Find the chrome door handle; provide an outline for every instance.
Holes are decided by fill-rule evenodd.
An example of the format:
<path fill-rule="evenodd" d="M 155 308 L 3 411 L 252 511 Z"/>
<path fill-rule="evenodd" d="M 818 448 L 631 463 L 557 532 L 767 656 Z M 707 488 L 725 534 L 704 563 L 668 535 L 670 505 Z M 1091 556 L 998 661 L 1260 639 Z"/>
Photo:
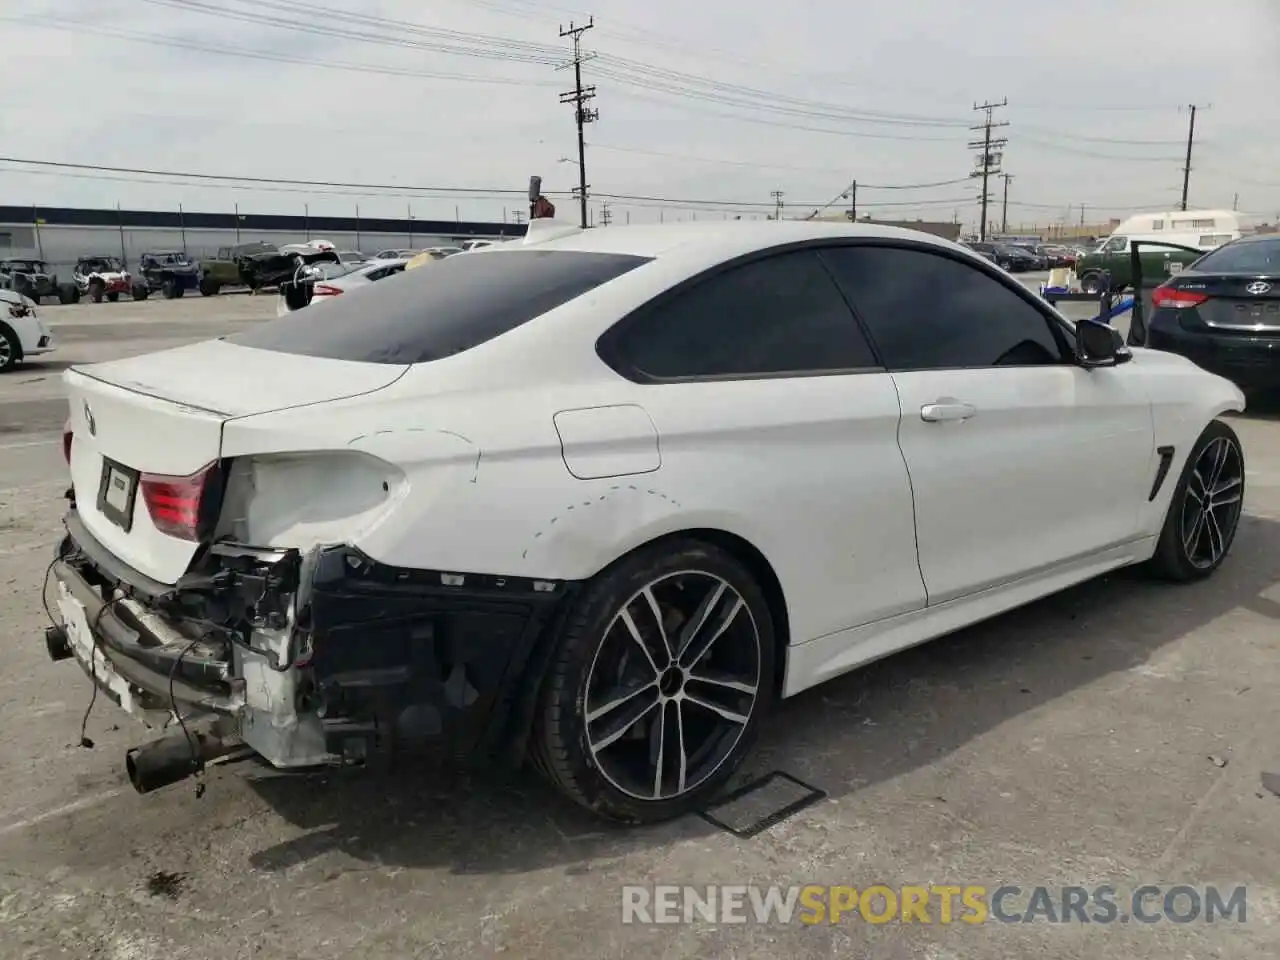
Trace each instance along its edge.
<path fill-rule="evenodd" d="M 923 405 L 920 411 L 921 419 L 927 422 L 962 421 L 970 418 L 976 414 L 976 407 L 970 404 L 950 398 L 942 398 L 934 402 Z"/>

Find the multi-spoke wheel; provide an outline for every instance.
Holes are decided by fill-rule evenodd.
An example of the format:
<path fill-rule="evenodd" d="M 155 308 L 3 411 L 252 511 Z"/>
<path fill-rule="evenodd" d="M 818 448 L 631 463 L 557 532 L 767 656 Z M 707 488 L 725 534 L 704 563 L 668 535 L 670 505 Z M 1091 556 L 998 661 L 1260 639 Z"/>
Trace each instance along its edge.
<path fill-rule="evenodd" d="M 1157 571 L 1166 577 L 1177 580 L 1201 579 L 1212 573 L 1223 561 L 1234 539 L 1242 512 L 1245 481 L 1244 455 L 1238 438 L 1228 424 L 1213 420 L 1200 436 L 1192 450 L 1173 496 L 1153 562 Z"/>
<path fill-rule="evenodd" d="M 572 799 L 605 816 L 634 823 L 666 819 L 698 808 L 727 781 L 750 747 L 759 717 L 772 701 L 775 651 L 772 616 L 760 589 L 743 565 L 721 549 L 695 541 L 664 542 L 627 557 L 588 584 L 561 631 L 534 733 L 536 754 L 551 780 Z"/>

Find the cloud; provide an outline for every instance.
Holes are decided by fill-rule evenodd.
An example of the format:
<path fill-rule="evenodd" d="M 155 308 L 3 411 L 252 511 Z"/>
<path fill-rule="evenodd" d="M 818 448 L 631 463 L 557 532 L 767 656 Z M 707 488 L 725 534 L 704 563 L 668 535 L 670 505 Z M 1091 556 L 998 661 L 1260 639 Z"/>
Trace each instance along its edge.
<path fill-rule="evenodd" d="M 592 193 L 749 203 L 764 214 L 776 189 L 791 210 L 829 202 L 856 179 L 863 212 L 975 220 L 974 183 L 905 190 L 886 188 L 964 178 L 973 166 L 974 101 L 1007 97 L 1005 168 L 1012 175 L 1010 221 L 1035 224 L 1112 213 L 1177 205 L 1190 102 L 1201 104 L 1191 192 L 1193 206 L 1239 206 L 1270 218 L 1280 207 L 1274 49 L 1280 12 L 1265 0 L 1219 4 L 1208 43 L 1204 5 L 1186 0 L 1082 0 L 1055 6 L 1021 2 L 870 4 L 824 0 L 786 6 L 601 0 L 583 44 L 600 56 L 584 65 L 584 80 L 596 86 L 599 120 L 588 127 L 588 177 Z M 336 0 L 311 5 L 282 0 L 62 0 L 5 9 L 6 56 L 0 62 L 0 86 L 34 93 L 6 99 L 6 156 L 124 167 L 389 185 L 388 191 L 188 183 L 158 176 L 39 173 L 0 164 L 0 202 L 27 204 L 209 209 L 326 213 L 398 216 L 411 204 L 416 215 L 498 219 L 518 207 L 529 174 L 541 174 L 549 190 L 568 191 L 577 177 L 574 114 L 557 96 L 572 87 L 572 74 L 551 62 L 569 53 L 559 27 L 588 14 L 533 0 L 381 0 L 352 20 Z M 647 201 L 613 201 L 615 221 L 657 219 L 659 207 Z M 511 195 L 454 196 L 421 187 L 511 190 Z M 698 217 L 721 215 L 705 203 Z"/>

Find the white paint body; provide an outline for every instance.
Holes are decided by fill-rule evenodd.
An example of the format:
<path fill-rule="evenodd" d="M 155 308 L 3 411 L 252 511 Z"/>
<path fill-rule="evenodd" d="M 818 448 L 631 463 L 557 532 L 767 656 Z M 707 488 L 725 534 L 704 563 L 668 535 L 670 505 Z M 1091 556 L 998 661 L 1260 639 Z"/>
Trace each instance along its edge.
<path fill-rule="evenodd" d="M 826 236 L 897 236 L 961 251 L 945 241 L 893 228 L 796 222 L 543 231 L 542 248 L 652 255 L 654 261 L 475 348 L 430 363 L 402 366 L 314 359 L 212 341 L 67 372 L 74 440 L 71 467 L 77 490 L 97 490 L 104 454 L 143 471 L 184 476 L 219 458 L 234 458 L 253 474 L 257 497 L 238 520 L 240 537 L 260 546 L 298 547 L 345 542 L 392 566 L 549 579 L 586 580 L 632 549 L 667 534 L 711 528 L 745 540 L 766 558 L 782 587 L 789 631 L 784 696 L 862 664 L 1152 555 L 1178 476 L 1195 440 L 1212 418 L 1245 405 L 1238 388 L 1177 356 L 1134 348 L 1132 361 L 1111 368 L 1051 367 L 885 373 L 642 385 L 622 378 L 598 359 L 594 341 L 618 319 L 675 284 L 745 252 Z M 157 580 L 171 584 L 187 569 L 196 545 L 158 533 L 141 506 L 129 535 L 105 521 L 86 494 L 79 502 L 86 527 L 123 560 Z M 924 422 L 920 408 L 948 396 L 972 406 L 972 416 L 951 422 Z M 1169 479 L 1148 503 L 1160 446 L 1177 449 Z M 517 255 L 528 243 L 492 248 L 489 256 Z M 91 405 L 98 435 L 87 436 L 86 405 Z"/>
<path fill-rule="evenodd" d="M 0 318 L 17 336 L 24 358 L 28 358 L 52 352 L 56 348 L 51 332 L 38 315 L 38 307 L 33 300 L 12 290 L 0 290 Z M 25 307 L 27 312 L 23 315 L 17 317 L 10 307 Z M 42 339 L 45 339 L 45 346 L 40 345 Z"/>

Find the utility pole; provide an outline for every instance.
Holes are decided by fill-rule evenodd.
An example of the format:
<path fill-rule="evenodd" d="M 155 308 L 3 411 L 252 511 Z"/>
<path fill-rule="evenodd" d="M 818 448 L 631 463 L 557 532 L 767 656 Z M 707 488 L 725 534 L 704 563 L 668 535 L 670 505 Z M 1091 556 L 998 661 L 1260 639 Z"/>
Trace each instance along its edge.
<path fill-rule="evenodd" d="M 846 195 L 849 199 L 850 205 L 848 216 L 850 222 L 856 222 L 856 209 L 857 181 L 853 180 Z"/>
<path fill-rule="evenodd" d="M 1184 176 L 1183 180 L 1180 210 L 1186 211 L 1188 202 L 1189 186 L 1189 178 L 1191 170 L 1192 153 L 1194 141 L 1195 123 L 1198 105 L 1190 103 L 1189 108 L 1190 116 L 1185 165 L 1183 169 Z"/>
<path fill-rule="evenodd" d="M 560 103 L 565 104 L 572 103 L 575 107 L 575 118 L 577 131 L 579 183 L 577 191 L 580 205 L 580 224 L 583 229 L 588 228 L 588 185 L 586 179 L 584 126 L 598 119 L 598 110 L 588 108 L 586 104 L 596 96 L 596 86 L 582 87 L 582 63 L 594 58 L 595 54 L 583 54 L 581 47 L 581 36 L 595 25 L 591 17 L 585 26 L 576 26 L 571 20 L 568 28 L 561 27 L 559 33 L 560 38 L 571 37 L 573 45 L 573 57 L 571 63 L 563 66 L 574 66 L 575 90 L 560 95 Z"/>
<path fill-rule="evenodd" d="M 606 201 L 602 204 L 601 213 L 601 225 L 606 227 L 611 224 L 612 215 L 608 201 Z"/>
<path fill-rule="evenodd" d="M 985 111 L 984 123 L 969 128 L 976 131 L 984 131 L 982 140 L 970 141 L 968 145 L 971 149 L 982 149 L 976 160 L 977 168 L 969 176 L 982 179 L 981 210 L 979 241 L 987 240 L 989 193 L 988 185 L 990 176 L 999 175 L 1006 138 L 992 138 L 992 129 L 1009 126 L 1007 122 L 994 122 L 994 109 L 1007 107 L 1007 97 L 998 102 L 986 102 L 980 105 L 975 103 L 974 111 Z"/>
<path fill-rule="evenodd" d="M 1238 211 L 1239 196 L 1239 192 L 1235 192 L 1233 199 L 1233 211 Z"/>
<path fill-rule="evenodd" d="M 784 191 L 779 190 L 775 190 L 770 192 L 775 206 L 775 212 L 774 219 L 780 221 L 782 218 Z"/>
<path fill-rule="evenodd" d="M 1008 222 L 1007 218 L 1008 202 L 1009 184 L 1013 177 L 1005 172 L 1001 174 L 1004 181 L 1002 207 L 1001 230 L 1001 234 L 1007 234 L 1008 230 Z"/>

